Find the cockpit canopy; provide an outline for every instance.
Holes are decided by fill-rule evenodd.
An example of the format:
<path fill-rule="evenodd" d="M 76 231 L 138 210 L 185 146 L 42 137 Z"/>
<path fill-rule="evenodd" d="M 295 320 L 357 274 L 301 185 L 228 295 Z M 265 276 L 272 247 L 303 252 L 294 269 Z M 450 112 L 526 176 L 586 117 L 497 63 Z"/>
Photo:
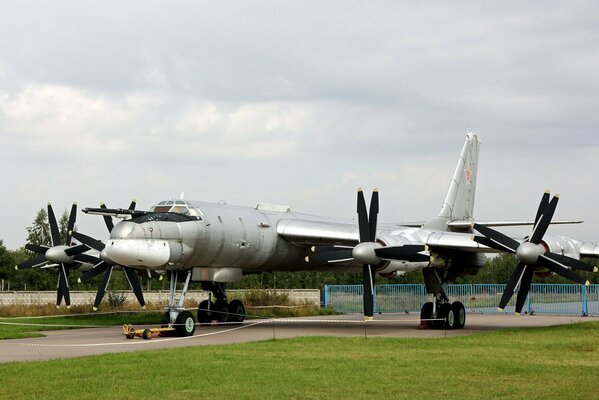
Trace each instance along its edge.
<path fill-rule="evenodd" d="M 200 210 L 190 203 L 184 200 L 169 200 L 167 201 L 162 201 L 155 205 L 150 208 L 150 211 L 156 213 L 174 213 L 183 215 L 193 218 L 191 219 L 202 220 L 202 214 Z"/>

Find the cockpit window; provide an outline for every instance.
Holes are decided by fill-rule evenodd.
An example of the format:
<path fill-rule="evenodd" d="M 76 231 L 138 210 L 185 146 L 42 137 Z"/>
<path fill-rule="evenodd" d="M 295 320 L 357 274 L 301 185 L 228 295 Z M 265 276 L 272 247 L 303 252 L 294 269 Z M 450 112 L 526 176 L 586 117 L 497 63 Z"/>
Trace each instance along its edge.
<path fill-rule="evenodd" d="M 201 212 L 192 205 L 183 200 L 169 201 L 163 201 L 152 207 L 149 211 L 156 213 L 172 213 L 181 215 L 189 217 L 189 220 L 201 220 Z"/>
<path fill-rule="evenodd" d="M 196 219 L 190 216 L 174 213 L 166 212 L 168 213 L 153 213 L 145 214 L 132 218 L 131 221 L 138 223 L 158 221 L 175 222 L 184 222 L 196 220 Z"/>

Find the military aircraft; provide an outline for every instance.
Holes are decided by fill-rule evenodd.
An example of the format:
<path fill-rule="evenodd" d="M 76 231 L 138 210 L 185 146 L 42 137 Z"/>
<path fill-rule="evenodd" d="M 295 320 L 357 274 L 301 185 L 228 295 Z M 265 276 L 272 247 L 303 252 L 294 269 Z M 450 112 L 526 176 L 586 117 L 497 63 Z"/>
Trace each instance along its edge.
<path fill-rule="evenodd" d="M 128 209 L 86 208 L 82 212 L 104 216 L 111 237 L 104 243 L 78 232 L 71 233 L 79 242 L 99 252 L 99 261 L 81 279 L 104 273 L 94 308 L 98 308 L 113 266 L 170 274 L 170 295 L 163 323 L 174 326 L 181 336 L 193 335 L 196 326 L 193 314 L 182 307 L 190 282 L 200 282 L 203 289 L 211 292 L 211 297 L 198 305 L 197 319 L 201 324 L 216 319 L 223 322 L 244 322 L 245 307 L 239 300 L 227 301 L 226 284 L 239 280 L 243 274 L 271 271 L 331 271 L 362 272 L 364 317 L 372 320 L 374 308 L 373 289 L 375 275 L 392 276 L 414 270 L 422 270 L 426 288 L 432 299 L 421 308 L 421 318 L 428 326 L 455 329 L 464 328 L 466 317 L 464 305 L 457 301 L 451 302 L 446 293 L 447 284 L 462 276 L 476 273 L 485 264 L 484 252 L 510 252 L 515 254 L 519 262 L 509 281 L 500 303 L 503 309 L 519 287 L 515 311 L 522 310 L 534 273 L 554 273 L 583 284 L 589 283 L 574 271 L 598 271 L 593 267 L 578 260 L 582 256 L 599 257 L 599 245 L 564 237 L 545 234 L 550 223 L 573 223 L 581 221 L 551 221 L 559 198 L 544 194 L 534 221 L 475 221 L 473 213 L 480 142 L 476 134 L 468 133 L 444 202 L 437 217 L 425 223 L 378 223 L 379 195 L 375 188 L 368 210 L 362 189 L 357 191 L 357 221 L 297 213 L 288 206 L 259 203 L 255 208 L 186 200 L 168 200 L 159 202 L 147 211 L 137 210 L 132 205 Z M 534 227 L 531 236 L 518 240 L 502 234 L 490 227 L 529 225 Z M 183 287 L 177 300 L 177 283 L 181 279 Z M 117 225 L 112 224 L 112 217 L 123 218 Z M 62 253 L 72 254 L 76 250 L 61 248 Z M 142 288 L 131 286 L 139 295 Z"/>

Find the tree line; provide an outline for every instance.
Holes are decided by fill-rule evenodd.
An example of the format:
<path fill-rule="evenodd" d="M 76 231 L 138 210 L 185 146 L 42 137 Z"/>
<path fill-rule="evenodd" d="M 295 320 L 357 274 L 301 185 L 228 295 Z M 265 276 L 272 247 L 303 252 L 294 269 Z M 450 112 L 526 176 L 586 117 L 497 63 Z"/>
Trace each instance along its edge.
<path fill-rule="evenodd" d="M 245 275 L 240 281 L 227 285 L 231 289 L 248 289 L 255 288 L 288 289 L 297 288 L 322 289 L 325 285 L 348 284 L 362 284 L 362 277 L 361 273 L 319 272 L 267 272 L 259 274 Z M 38 268 L 16 271 L 14 266 L 35 255 L 22 247 L 15 250 L 8 250 L 0 238 L 0 290 L 22 291 L 26 290 L 43 291 L 56 289 L 58 276 L 54 268 Z M 517 264 L 516 258 L 510 254 L 500 254 L 487 260 L 484 266 L 476 275 L 463 277 L 457 283 L 506 283 Z M 51 240 L 47 212 L 42 208 L 37 213 L 31 226 L 27 227 L 27 243 L 43 245 L 51 245 Z M 377 275 L 377 284 L 423 284 L 422 271 L 414 271 L 395 278 L 385 278 Z M 85 283 L 76 283 L 82 273 L 79 269 L 71 271 L 69 278 L 70 290 L 83 290 L 96 291 L 101 277 L 97 277 Z M 161 280 L 148 278 L 146 274 L 141 274 L 142 286 L 145 290 L 168 290 L 168 283 L 166 279 Z M 108 290 L 130 290 L 124 274 L 113 274 Z M 559 276 L 549 276 L 545 277 L 535 276 L 534 283 L 572 283 Z M 66 209 L 58 220 L 62 242 L 65 243 L 68 218 Z M 593 283 L 599 283 L 599 274 L 583 273 Z M 584 261 L 594 265 L 599 265 L 599 259 L 584 259 Z M 194 284 L 196 289 L 200 284 Z"/>

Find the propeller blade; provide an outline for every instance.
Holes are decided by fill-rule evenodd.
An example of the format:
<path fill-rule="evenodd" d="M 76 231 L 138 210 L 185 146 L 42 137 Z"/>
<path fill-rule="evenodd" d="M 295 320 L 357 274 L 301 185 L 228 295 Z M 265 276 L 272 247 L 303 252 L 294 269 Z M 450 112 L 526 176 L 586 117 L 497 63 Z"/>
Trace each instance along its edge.
<path fill-rule="evenodd" d="M 65 254 L 69 256 L 73 256 L 81 254 L 91 249 L 87 246 L 88 245 L 82 244 L 72 247 L 71 247 L 65 250 Z"/>
<path fill-rule="evenodd" d="M 357 196 L 357 205 L 358 223 L 360 239 L 360 243 L 370 241 L 370 231 L 367 212 L 364 195 L 362 189 L 359 189 Z"/>
<path fill-rule="evenodd" d="M 52 246 L 57 246 L 61 245 L 59 229 L 51 204 L 48 204 L 47 208 L 48 210 L 48 220 L 50 228 L 51 234 Z"/>
<path fill-rule="evenodd" d="M 105 224 L 110 234 L 114 227 L 114 225 L 110 216 L 104 215 L 103 218 L 105 222 Z M 105 209 L 107 209 L 106 205 L 103 202 L 101 205 L 100 203 L 100 208 Z"/>
<path fill-rule="evenodd" d="M 105 247 L 105 246 L 102 242 L 95 239 L 79 232 L 73 232 L 73 237 L 82 243 L 93 249 L 101 252 Z"/>
<path fill-rule="evenodd" d="M 46 256 L 41 255 L 25 261 L 16 266 L 16 270 L 23 269 L 27 269 L 36 267 L 41 266 L 48 263 L 48 262 L 45 257 Z"/>
<path fill-rule="evenodd" d="M 72 206 L 67 227 L 67 232 L 66 245 L 70 245 L 71 243 L 72 234 L 74 230 L 76 219 L 77 208 L 77 204 L 75 202 Z"/>
<path fill-rule="evenodd" d="M 102 278 L 100 283 L 93 307 L 93 311 L 96 311 L 99 307 L 107 288 L 113 270 L 113 266 L 105 264 L 106 267 Z"/>
<path fill-rule="evenodd" d="M 369 239 L 370 242 L 376 242 L 377 218 L 379 211 L 379 196 L 378 189 L 375 188 L 372 193 L 370 205 L 370 210 L 368 215 L 369 221 L 369 230 L 370 234 Z"/>
<path fill-rule="evenodd" d="M 580 284 L 588 285 L 589 283 L 585 278 L 579 275 L 565 265 L 548 257 L 545 253 L 539 256 L 537 263 L 549 269 L 553 272 L 564 277 Z"/>
<path fill-rule="evenodd" d="M 543 195 L 537 211 L 537 213 L 534 222 L 534 226 L 536 226 L 538 222 L 549 203 L 550 194 L 547 190 Z"/>
<path fill-rule="evenodd" d="M 106 271 L 108 267 L 110 267 L 111 266 L 104 262 L 100 262 L 85 273 L 79 278 L 79 281 L 84 282 Z"/>
<path fill-rule="evenodd" d="M 566 266 L 576 270 L 580 270 L 590 272 L 598 272 L 598 268 L 594 266 L 573 258 L 555 253 L 548 252 L 544 254 L 547 258 L 549 258 L 563 266 Z"/>
<path fill-rule="evenodd" d="M 126 276 L 133 291 L 139 303 L 143 307 L 145 307 L 145 302 L 139 278 L 135 269 L 123 266 Z"/>
<path fill-rule="evenodd" d="M 501 310 L 505 309 L 506 306 L 512 297 L 518 282 L 520 282 L 526 267 L 526 265 L 522 263 L 518 263 L 517 267 L 513 272 L 508 281 L 505 289 L 502 295 L 498 308 Z"/>
<path fill-rule="evenodd" d="M 128 209 L 128 210 L 132 211 L 135 210 L 136 206 L 136 200 L 132 200 L 132 201 L 129 206 Z"/>
<path fill-rule="evenodd" d="M 25 247 L 26 249 L 39 254 L 45 254 L 46 252 L 49 248 L 48 246 L 44 246 L 35 244 L 29 244 L 29 243 L 25 245 Z"/>
<path fill-rule="evenodd" d="M 430 261 L 430 256 L 419 253 L 426 250 L 425 246 L 421 245 L 404 245 L 402 246 L 397 246 L 383 247 L 375 249 L 374 251 L 377 256 L 383 259 L 392 260 L 402 260 L 414 262 L 421 262 Z"/>
<path fill-rule="evenodd" d="M 374 294 L 373 296 L 374 288 L 374 280 L 373 271 L 371 265 L 367 264 L 363 266 L 363 298 L 364 316 L 368 318 L 372 318 L 374 313 Z"/>
<path fill-rule="evenodd" d="M 473 228 L 485 236 L 490 240 L 489 244 L 490 244 L 492 248 L 502 251 L 513 253 L 515 253 L 520 243 L 504 234 L 486 226 L 477 224 L 473 224 Z M 476 235 L 475 238 L 476 241 Z"/>
<path fill-rule="evenodd" d="M 60 264 L 58 269 L 59 273 L 59 282 L 58 287 L 59 289 L 57 293 L 58 294 L 57 299 L 57 306 L 60 306 L 62 298 L 64 296 L 65 303 L 68 308 L 70 305 L 70 297 L 68 283 L 68 270 L 64 264 Z"/>
<path fill-rule="evenodd" d="M 89 264 L 96 265 L 102 262 L 102 260 L 96 257 L 90 255 L 84 254 L 79 254 L 81 255 L 76 255 L 74 258 L 75 261 L 81 263 L 85 263 Z"/>
<path fill-rule="evenodd" d="M 516 314 L 520 314 L 525 304 L 531 285 L 534 272 L 534 268 L 531 266 L 525 266 L 520 282 L 520 286 L 517 295 L 515 310 Z"/>
<path fill-rule="evenodd" d="M 490 239 L 484 236 L 473 236 L 472 239 L 474 241 L 490 248 L 495 248 L 496 244 Z"/>
<path fill-rule="evenodd" d="M 559 196 L 555 195 L 551 200 L 541 215 L 538 221 L 533 230 L 533 232 L 529 240 L 532 244 L 539 244 L 546 232 L 549 226 L 559 200 Z"/>
<path fill-rule="evenodd" d="M 336 262 L 349 261 L 353 260 L 353 254 L 352 256 L 353 249 L 349 248 L 334 249 L 336 250 L 318 252 L 311 255 L 307 257 L 307 261 L 311 264 L 316 265 L 327 264 L 325 263 Z"/>

